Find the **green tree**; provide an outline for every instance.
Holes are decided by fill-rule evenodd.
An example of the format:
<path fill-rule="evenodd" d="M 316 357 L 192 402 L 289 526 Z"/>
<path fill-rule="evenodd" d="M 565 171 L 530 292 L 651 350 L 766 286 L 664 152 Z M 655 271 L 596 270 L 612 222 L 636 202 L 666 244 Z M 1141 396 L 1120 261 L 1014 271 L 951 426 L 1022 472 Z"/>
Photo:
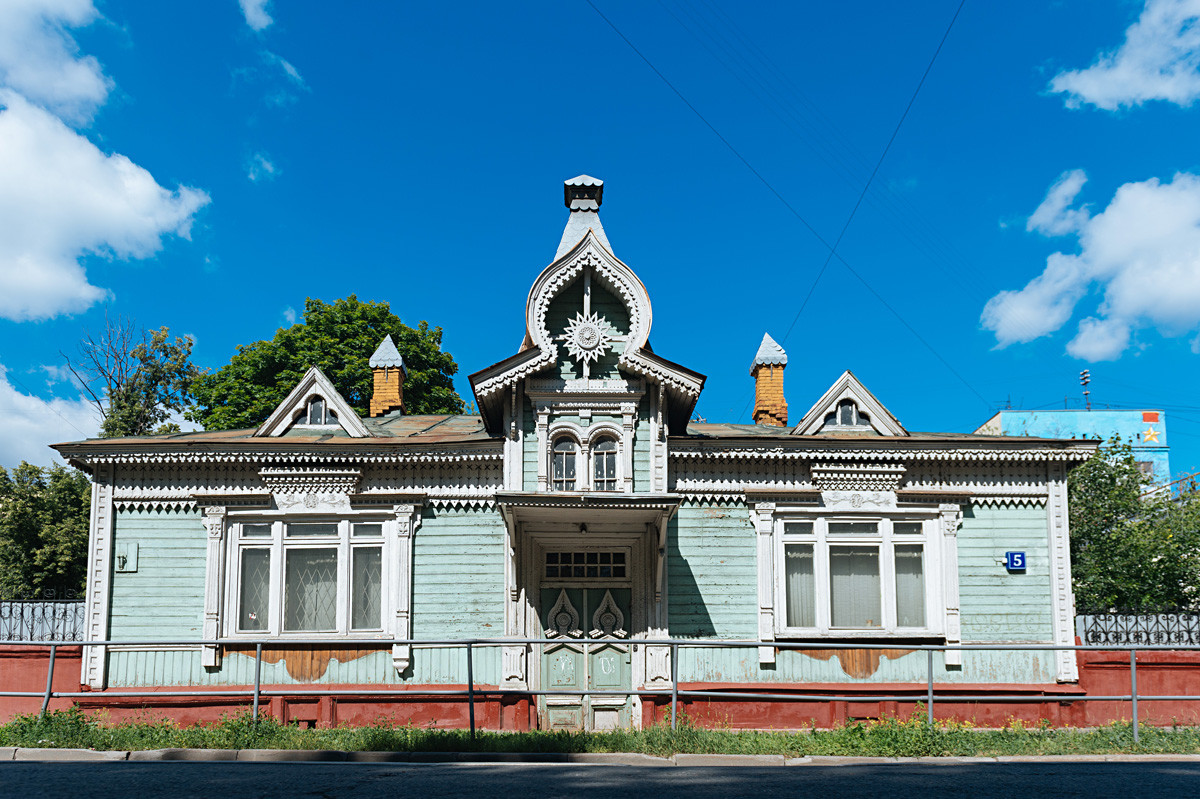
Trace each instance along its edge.
<path fill-rule="evenodd" d="M 135 436 L 179 432 L 178 424 L 167 422 L 172 413 L 183 412 L 191 403 L 191 387 L 199 372 L 190 360 L 194 340 L 189 336 L 171 338 L 167 326 L 151 331 L 139 330 L 129 320 L 118 317 L 115 321 L 107 318 L 101 335 L 86 334 L 81 344 L 78 365 L 66 357 L 68 367 L 86 390 L 101 416 L 101 437 Z"/>
<path fill-rule="evenodd" d="M 465 405 L 453 388 L 452 377 L 458 369 L 451 355 L 441 350 L 442 330 L 423 321 L 415 328 L 405 325 L 386 302 L 362 302 L 353 295 L 329 304 L 313 298 L 306 301 L 303 323 L 279 329 L 272 340 L 240 346 L 230 363 L 215 373 L 201 376 L 193 385 L 196 404 L 187 417 L 211 430 L 255 427 L 267 418 L 286 397 L 311 366 L 318 366 L 352 407 L 361 415 L 367 415 L 374 382 L 368 359 L 386 335 L 391 335 L 405 362 L 408 373 L 403 388 L 407 413 L 461 413 Z"/>
<path fill-rule="evenodd" d="M 1171 608 L 1190 608 L 1200 606 L 1200 493 L 1193 484 L 1173 497 L 1168 489 L 1153 490 L 1148 479 L 1140 473 L 1130 445 L 1116 441 L 1100 448 L 1091 459 L 1074 470 L 1068 480 L 1072 565 L 1077 606 L 1089 610 L 1113 609 L 1143 611 Z"/>
<path fill-rule="evenodd" d="M 90 500 L 90 482 L 82 472 L 59 465 L 45 469 L 23 462 L 10 471 L 0 467 L 0 596 L 34 596 L 49 592 L 78 591 L 84 589 Z"/>

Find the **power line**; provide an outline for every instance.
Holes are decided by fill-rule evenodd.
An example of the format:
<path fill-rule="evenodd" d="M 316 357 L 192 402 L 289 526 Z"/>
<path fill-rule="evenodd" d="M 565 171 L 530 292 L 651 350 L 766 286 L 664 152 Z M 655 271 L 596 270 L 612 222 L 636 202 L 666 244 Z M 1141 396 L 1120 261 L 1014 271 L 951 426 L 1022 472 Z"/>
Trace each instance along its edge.
<path fill-rule="evenodd" d="M 862 188 L 856 201 L 822 266 L 809 289 L 802 304 L 785 333 L 782 343 L 786 342 L 831 260 L 836 254 L 838 248 L 889 152 L 930 73 L 951 31 L 967 0 L 961 0 L 938 45 L 933 54 L 879 158 Z M 865 281 L 853 270 L 849 270 L 866 285 Z"/>
<path fill-rule="evenodd" d="M 11 370 L 3 369 L 0 372 L 7 381 L 15 385 L 23 391 L 29 396 L 37 399 L 36 395 L 29 389 L 12 375 Z M 88 434 L 81 430 L 53 407 L 52 401 L 44 402 L 45 407 L 61 419 L 68 425 L 79 433 L 82 437 L 87 438 Z"/>
<path fill-rule="evenodd" d="M 889 304 L 870 285 L 820 233 L 786 199 L 682 93 L 616 25 L 590 0 L 584 0 L 594 11 L 726 147 L 830 253 L 830 257 L 835 258 L 866 287 L 868 291 L 912 333 L 950 372 L 984 403 L 989 402 L 960 374 Z M 939 53 L 949 33 L 949 27 L 938 47 Z M 962 0 L 953 18 L 956 19 L 966 0 Z M 922 86 L 932 64 L 932 60 L 921 80 Z M 910 109 L 916 93 L 908 105 Z M 896 134 L 894 130 L 892 140 Z"/>

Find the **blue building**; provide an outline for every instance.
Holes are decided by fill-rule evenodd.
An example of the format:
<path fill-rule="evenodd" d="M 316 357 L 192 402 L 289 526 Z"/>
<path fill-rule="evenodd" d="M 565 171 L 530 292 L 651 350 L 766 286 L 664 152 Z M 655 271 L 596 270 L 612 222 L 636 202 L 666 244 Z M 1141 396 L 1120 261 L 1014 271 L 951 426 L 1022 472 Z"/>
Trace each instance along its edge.
<path fill-rule="evenodd" d="M 1078 410 L 1060 409 L 1056 410 L 1004 410 L 997 413 L 977 430 L 978 434 L 1066 439 L 1100 439 L 1106 441 L 1118 437 L 1132 446 L 1139 468 L 1158 484 L 1170 483 L 1169 450 L 1164 411 L 1155 409 L 1104 409 Z"/>

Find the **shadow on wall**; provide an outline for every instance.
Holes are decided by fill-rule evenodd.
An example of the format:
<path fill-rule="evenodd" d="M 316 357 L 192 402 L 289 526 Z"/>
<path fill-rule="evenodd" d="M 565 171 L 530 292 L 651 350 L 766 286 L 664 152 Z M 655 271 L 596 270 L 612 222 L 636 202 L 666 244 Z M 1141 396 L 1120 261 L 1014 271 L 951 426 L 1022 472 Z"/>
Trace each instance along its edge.
<path fill-rule="evenodd" d="M 681 552 L 678 545 L 678 515 L 668 521 L 668 620 L 669 634 L 673 637 L 690 637 L 707 638 L 716 637 L 716 628 L 708 612 L 707 606 L 688 561 Z"/>

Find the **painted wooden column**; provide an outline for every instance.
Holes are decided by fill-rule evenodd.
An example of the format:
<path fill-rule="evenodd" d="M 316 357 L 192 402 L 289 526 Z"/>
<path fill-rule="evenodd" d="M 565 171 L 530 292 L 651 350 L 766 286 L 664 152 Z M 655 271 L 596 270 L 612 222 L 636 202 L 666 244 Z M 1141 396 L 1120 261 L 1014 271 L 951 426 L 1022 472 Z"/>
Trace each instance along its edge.
<path fill-rule="evenodd" d="M 634 429 L 636 410 L 636 404 L 623 402 L 621 408 L 623 421 L 622 434 L 623 441 L 622 450 L 624 485 L 623 489 L 625 493 L 632 493 L 634 486 L 634 476 L 633 472 L 634 464 L 633 452 L 634 444 Z"/>
<path fill-rule="evenodd" d="M 775 589 L 774 546 L 774 513 L 777 506 L 773 502 L 760 502 L 753 505 L 753 522 L 756 530 L 757 548 L 757 587 L 759 611 L 758 616 L 758 636 L 760 641 L 774 641 L 775 611 L 774 605 Z M 775 663 L 775 650 L 773 646 L 761 646 L 758 650 L 759 663 L 764 665 Z"/>
<path fill-rule="evenodd" d="M 91 641 L 106 640 L 109 632 L 109 615 L 111 584 L 111 566 L 113 543 L 113 466 L 99 463 L 94 467 L 89 528 L 89 548 L 86 587 L 86 607 L 85 640 Z M 93 689 L 104 689 L 106 681 L 107 646 L 87 646 L 82 659 L 81 682 Z"/>
<path fill-rule="evenodd" d="M 226 516 L 226 508 L 222 506 L 205 506 L 203 513 L 203 522 L 206 532 L 207 545 L 204 614 L 202 637 L 207 640 L 215 640 L 221 637 L 221 613 L 224 579 Z M 201 650 L 201 665 L 206 668 L 218 668 L 221 664 L 221 648 L 214 644 L 204 644 Z"/>
<path fill-rule="evenodd" d="M 396 567 L 393 601 L 395 612 L 392 634 L 396 639 L 410 639 L 412 631 L 411 609 L 412 599 L 413 539 L 421 520 L 421 506 L 413 504 L 401 504 L 393 506 L 396 523 L 395 551 L 391 560 Z M 411 644 L 392 644 L 392 662 L 398 676 L 402 675 L 411 666 Z"/>
<path fill-rule="evenodd" d="M 535 444 L 537 451 L 536 455 L 538 466 L 538 491 L 545 492 L 548 488 L 548 465 L 552 444 L 548 439 L 549 417 L 550 408 L 548 404 L 542 403 L 537 406 L 537 438 Z"/>
<path fill-rule="evenodd" d="M 505 555 L 504 562 L 505 584 L 505 634 L 510 637 L 517 638 L 525 636 L 525 616 L 518 579 L 517 542 L 520 523 L 506 516 L 505 521 Z M 526 676 L 526 659 L 527 645 L 502 646 L 502 670 L 501 679 L 504 687 L 522 690 L 527 689 Z"/>
<path fill-rule="evenodd" d="M 1075 644 L 1074 629 L 1075 600 L 1072 588 L 1067 500 L 1066 466 L 1061 462 L 1051 462 L 1048 466 L 1048 484 L 1049 494 L 1047 506 L 1051 586 L 1053 606 L 1052 627 L 1055 645 L 1069 646 Z M 1073 682 L 1078 680 L 1077 654 L 1072 650 L 1060 650 L 1055 653 L 1057 680 L 1061 682 Z"/>
<path fill-rule="evenodd" d="M 655 570 L 653 601 L 648 603 L 646 637 L 651 640 L 669 638 L 669 632 L 667 628 L 666 541 L 668 519 L 662 518 L 657 524 L 647 523 L 645 537 L 647 543 L 646 552 L 652 556 Z M 671 681 L 670 646 L 654 646 L 646 644 L 645 683 L 664 685 Z"/>
<path fill-rule="evenodd" d="M 961 507 L 956 504 L 940 504 L 939 509 L 939 524 L 942 536 L 941 547 L 942 588 L 944 609 L 945 640 L 948 645 L 961 644 L 961 630 L 960 599 L 957 533 L 961 522 L 962 514 Z M 946 666 L 962 666 L 962 651 L 958 650 L 944 652 L 944 661 Z"/>

